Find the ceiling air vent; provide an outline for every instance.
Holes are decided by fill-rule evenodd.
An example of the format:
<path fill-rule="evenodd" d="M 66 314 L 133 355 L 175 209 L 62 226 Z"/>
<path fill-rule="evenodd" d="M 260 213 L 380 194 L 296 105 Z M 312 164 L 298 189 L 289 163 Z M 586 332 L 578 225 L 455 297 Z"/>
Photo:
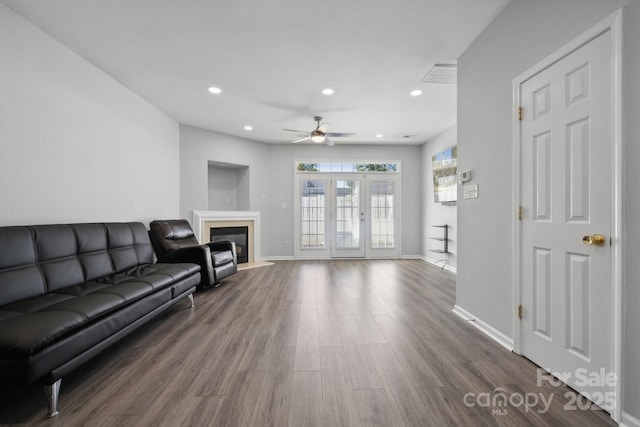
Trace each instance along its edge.
<path fill-rule="evenodd" d="M 423 83 L 438 84 L 457 84 L 457 64 L 435 64 L 422 80 Z"/>

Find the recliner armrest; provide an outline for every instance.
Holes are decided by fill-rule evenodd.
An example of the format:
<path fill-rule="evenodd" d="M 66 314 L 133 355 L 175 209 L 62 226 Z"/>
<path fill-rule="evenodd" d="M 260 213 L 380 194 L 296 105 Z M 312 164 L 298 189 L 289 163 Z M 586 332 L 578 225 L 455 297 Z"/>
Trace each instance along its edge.
<path fill-rule="evenodd" d="M 213 271 L 211 257 L 211 251 L 207 245 L 199 245 L 197 246 L 187 246 L 170 251 L 157 258 L 159 263 L 197 263 L 201 268 L 201 278 L 200 287 L 208 287 L 213 281 L 214 276 Z"/>
<path fill-rule="evenodd" d="M 233 257 L 233 262 L 236 267 L 237 265 L 237 260 L 236 243 L 232 241 L 226 240 L 220 240 L 222 241 L 208 242 L 204 244 L 209 247 L 210 251 L 223 251 L 228 250 L 232 251 Z"/>
<path fill-rule="evenodd" d="M 222 241 L 208 242 L 204 244 L 209 247 L 211 251 L 235 250 L 235 242 L 234 242 L 227 240 L 220 240 Z"/>

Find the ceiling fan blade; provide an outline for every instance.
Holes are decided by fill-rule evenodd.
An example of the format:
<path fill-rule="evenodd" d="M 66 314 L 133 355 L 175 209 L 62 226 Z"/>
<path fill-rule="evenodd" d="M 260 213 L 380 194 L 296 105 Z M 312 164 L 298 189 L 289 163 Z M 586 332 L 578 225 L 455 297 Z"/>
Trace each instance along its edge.
<path fill-rule="evenodd" d="M 353 133 L 338 133 L 332 132 L 334 133 L 326 133 L 326 136 L 337 137 L 347 137 L 354 136 L 357 134 Z"/>
<path fill-rule="evenodd" d="M 318 130 L 324 133 L 329 129 L 327 128 L 331 125 L 330 124 L 325 122 L 321 124 L 320 124 L 317 129 Z"/>
<path fill-rule="evenodd" d="M 294 132 L 297 133 L 308 134 L 308 131 L 297 130 L 289 129 L 281 129 L 284 131 Z"/>
<path fill-rule="evenodd" d="M 324 144 L 326 144 L 328 146 L 333 146 L 336 144 L 328 138 L 325 138 Z"/>
<path fill-rule="evenodd" d="M 292 143 L 296 143 L 304 141 L 310 139 L 310 136 L 306 136 L 306 137 L 293 141 L 292 142 Z"/>

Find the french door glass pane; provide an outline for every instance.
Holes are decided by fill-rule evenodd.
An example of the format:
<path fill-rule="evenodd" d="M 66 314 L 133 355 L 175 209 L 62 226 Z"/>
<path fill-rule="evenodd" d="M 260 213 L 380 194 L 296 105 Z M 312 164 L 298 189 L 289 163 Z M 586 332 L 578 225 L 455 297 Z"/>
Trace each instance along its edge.
<path fill-rule="evenodd" d="M 360 181 L 356 180 L 336 180 L 336 247 L 341 249 L 360 248 Z"/>
<path fill-rule="evenodd" d="M 324 180 L 302 180 L 301 191 L 301 248 L 325 248 L 325 205 L 326 183 Z"/>
<path fill-rule="evenodd" d="M 371 208 L 371 248 L 394 248 L 394 185 L 393 181 L 372 181 L 370 186 Z"/>

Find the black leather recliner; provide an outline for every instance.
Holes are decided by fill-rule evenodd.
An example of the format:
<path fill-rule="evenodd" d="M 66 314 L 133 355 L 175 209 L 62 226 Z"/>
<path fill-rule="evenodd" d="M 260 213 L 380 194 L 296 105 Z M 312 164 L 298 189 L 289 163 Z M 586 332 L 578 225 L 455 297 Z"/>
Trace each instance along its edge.
<path fill-rule="evenodd" d="M 200 245 L 188 221 L 181 219 L 175 220 L 156 220 L 151 222 L 149 234 L 158 262 L 167 263 L 178 263 L 189 262 L 198 264 L 201 268 L 201 281 L 198 288 L 205 289 L 218 286 L 223 279 L 237 272 L 237 258 L 235 242 L 223 241 L 210 242 Z"/>

